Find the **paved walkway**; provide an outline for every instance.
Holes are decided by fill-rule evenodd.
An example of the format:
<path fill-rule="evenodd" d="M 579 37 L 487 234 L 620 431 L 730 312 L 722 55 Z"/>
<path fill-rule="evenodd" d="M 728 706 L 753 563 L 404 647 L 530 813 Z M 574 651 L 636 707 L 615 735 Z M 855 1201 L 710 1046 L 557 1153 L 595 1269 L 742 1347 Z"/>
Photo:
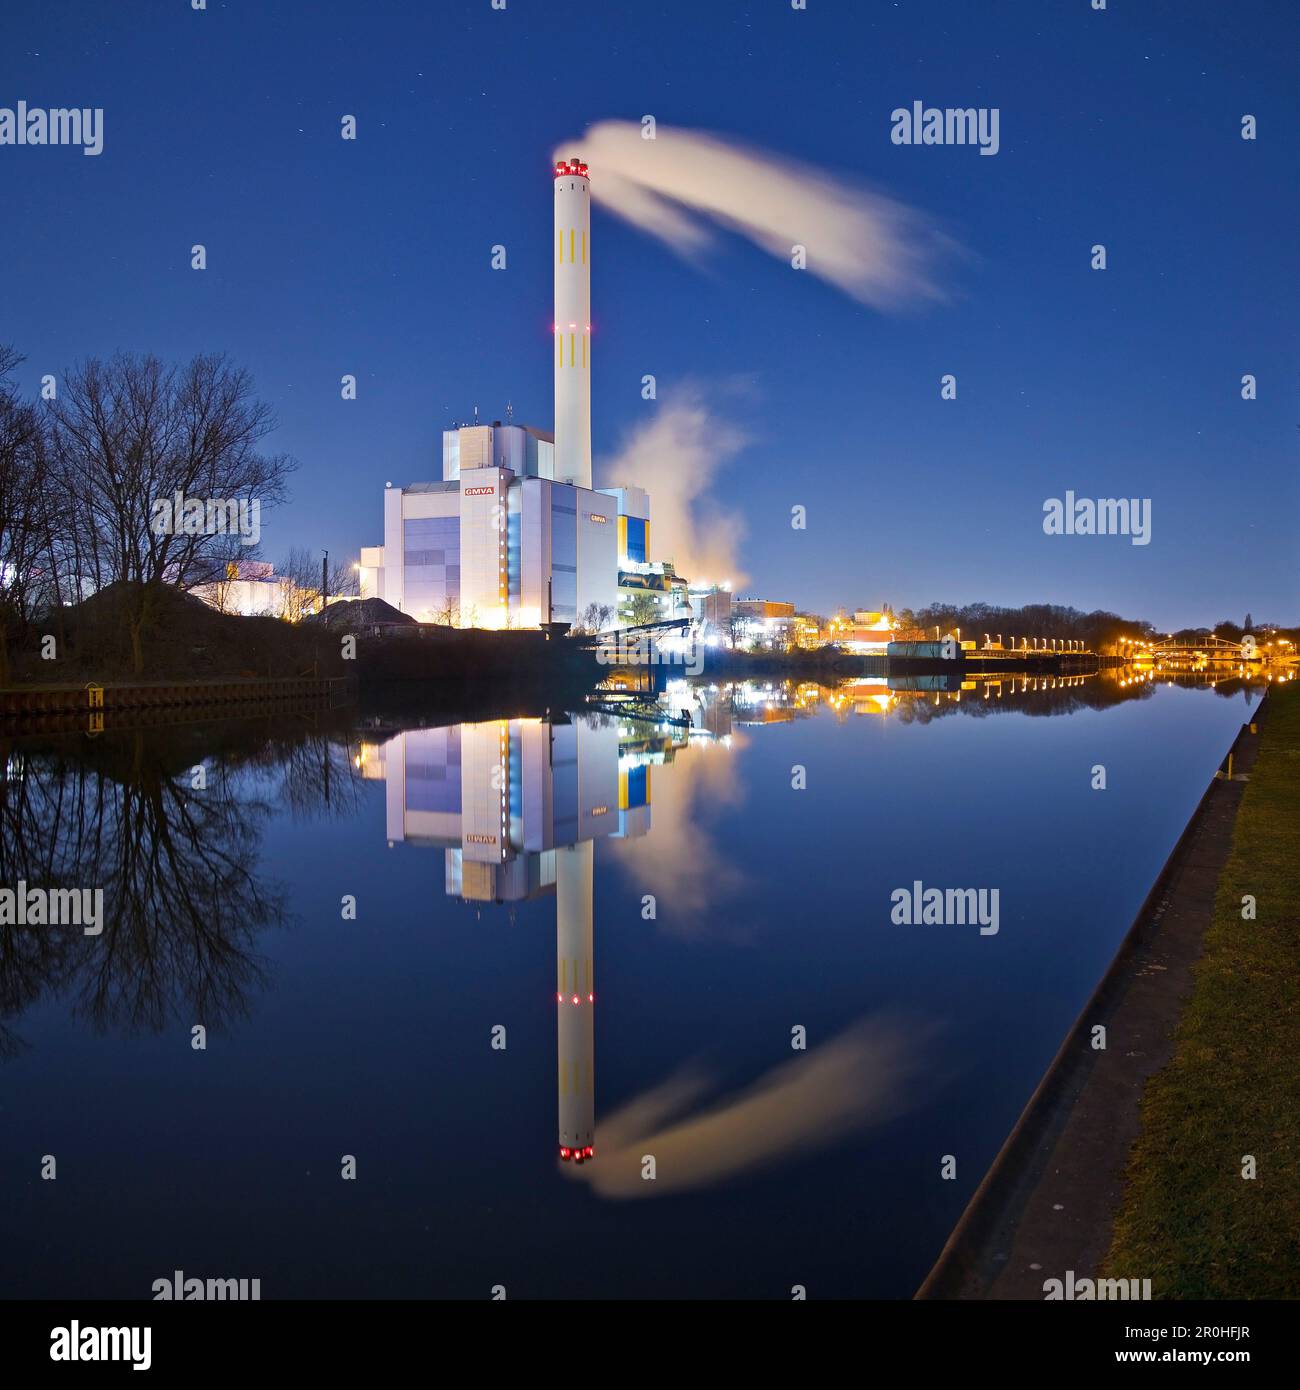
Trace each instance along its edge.
<path fill-rule="evenodd" d="M 1055 1058 L 916 1297 L 920 1298 L 1041 1299 L 1048 1278 L 1094 1278 L 1110 1244 L 1114 1217 L 1122 1194 L 1124 1166 L 1139 1129 L 1139 1109 L 1145 1083 L 1173 1054 L 1173 1029 L 1191 992 L 1192 972 L 1212 917 L 1217 884 L 1231 847 L 1234 823 L 1258 741 L 1245 725 L 1232 747 L 1233 780 L 1215 779 L 1166 865 L 1117 956 Z M 1092 1028 L 1099 1023 L 1108 1030 L 1105 1051 L 1092 1049 Z M 1255 724 L 1267 715 L 1261 705 Z"/>

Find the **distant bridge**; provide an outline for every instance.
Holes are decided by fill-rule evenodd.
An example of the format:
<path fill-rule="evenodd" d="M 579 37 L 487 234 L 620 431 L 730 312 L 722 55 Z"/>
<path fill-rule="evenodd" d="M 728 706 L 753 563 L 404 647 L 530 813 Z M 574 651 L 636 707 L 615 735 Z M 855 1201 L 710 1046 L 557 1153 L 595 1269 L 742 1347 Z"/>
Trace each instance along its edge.
<path fill-rule="evenodd" d="M 587 645 L 597 647 L 616 648 L 632 639 L 650 639 L 676 631 L 684 631 L 692 625 L 693 619 L 685 617 L 681 618 L 661 620 L 588 634 L 577 639 Z"/>
<path fill-rule="evenodd" d="M 1170 638 L 1144 649 L 1142 654 L 1148 654 L 1153 657 L 1181 659 L 1203 657 L 1209 660 L 1238 662 L 1262 659 L 1262 652 L 1254 639 L 1246 638 L 1239 642 L 1232 642 L 1212 634 L 1203 639 L 1192 641 Z"/>

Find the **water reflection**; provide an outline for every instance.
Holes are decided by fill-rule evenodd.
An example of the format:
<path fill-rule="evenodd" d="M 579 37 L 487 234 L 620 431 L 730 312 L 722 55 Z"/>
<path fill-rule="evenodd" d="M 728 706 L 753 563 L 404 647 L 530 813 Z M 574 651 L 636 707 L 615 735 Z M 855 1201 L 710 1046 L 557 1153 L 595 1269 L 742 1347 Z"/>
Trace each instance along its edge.
<path fill-rule="evenodd" d="M 23 1045 L 8 1023 L 47 993 L 69 999 L 73 1016 L 87 1017 L 97 1029 L 131 1033 L 160 1030 L 172 1017 L 218 1029 L 245 1015 L 247 996 L 265 977 L 254 947 L 258 933 L 284 920 L 283 891 L 257 871 L 257 850 L 272 801 L 237 785 L 223 761 L 195 757 L 173 741 L 139 733 L 92 743 L 71 741 L 15 746 L 8 754 L 0 790 L 0 882 L 46 888 L 103 887 L 106 907 L 103 935 L 87 939 L 76 926 L 12 924 L 0 931 L 0 1049 L 13 1056 Z M 274 746 L 263 743 L 256 756 L 276 758 Z"/>
<path fill-rule="evenodd" d="M 522 1296 L 663 1296 L 670 1270 L 677 1295 L 771 1296 L 795 1279 L 832 1297 L 905 1296 L 914 1289 L 1114 951 L 1245 712 L 1241 681 L 1178 691 L 1130 675 L 992 682 L 700 683 L 671 690 L 661 705 L 560 713 L 516 702 L 461 711 L 372 705 L 333 717 L 13 739 L 0 749 L 1 881 L 104 888 L 105 934 L 0 925 L 0 1086 L 8 1145 L 0 1142 L 0 1186 L 13 1193 L 0 1286 L 15 1294 L 140 1297 L 167 1270 L 250 1271 L 281 1297 L 473 1297 L 500 1281 Z M 1005 911 L 998 936 L 891 925 L 890 891 L 914 881 L 999 886 Z M 52 1203 L 32 1195 L 32 1154 L 71 1163 L 80 1200 Z M 198 1055 L 189 1028 L 225 1023 L 225 1037 Z M 1120 770 L 1105 798 L 1087 785 L 1095 762 Z M 343 1153 L 359 1156 L 361 1187 L 334 1180 Z M 937 1181 L 935 1155 L 958 1155 L 958 1181 Z M 809 771 L 807 794 L 791 792 L 794 763 Z M 584 1258 L 555 1261 L 578 1231 Z M 497 1025 L 509 1028 L 509 1051 L 488 1047 Z M 340 917 L 340 896 L 356 894 L 358 917 Z"/>
<path fill-rule="evenodd" d="M 652 1196 L 696 1188 L 832 1142 L 842 1134 L 895 1113 L 917 1098 L 920 1030 L 886 1018 L 861 1021 L 729 1095 L 709 1097 L 717 1081 L 701 1069 L 689 1068 L 621 1106 L 606 1122 L 598 1175 L 588 1167 L 596 1155 L 595 1010 L 597 1006 L 593 853 L 596 840 L 636 843 L 652 832 L 652 775 L 696 743 L 684 764 L 716 772 L 730 756 L 733 697 L 744 707 L 743 692 L 700 689 L 686 703 L 675 690 L 659 713 L 571 715 L 562 721 L 508 720 L 399 731 L 382 742 L 363 742 L 358 757 L 362 775 L 385 783 L 387 841 L 443 850 L 447 893 L 469 902 L 507 904 L 549 895 L 555 897 L 558 1155 L 561 1162 L 584 1170 L 598 1195 L 623 1198 Z M 696 906 L 710 879 L 710 897 L 734 884 L 710 854 L 703 854 L 682 800 L 656 849 L 656 863 L 684 872 L 689 906 Z M 662 1168 L 654 1183 L 644 1181 L 642 1158 L 649 1153 Z"/>
<path fill-rule="evenodd" d="M 841 719 L 856 716 L 890 717 L 903 722 L 925 722 L 944 715 L 962 714 L 974 717 L 1005 711 L 1040 717 L 1066 715 L 1085 709 L 1105 709 L 1151 698 L 1157 685 L 1207 689 L 1225 700 L 1240 694 L 1248 704 L 1269 684 L 1266 676 L 1245 668 L 1235 673 L 1120 668 L 1092 674 L 1067 676 L 931 674 L 850 679 L 830 685 L 809 681 L 752 681 L 706 687 L 715 699 L 725 699 L 735 725 L 758 725 L 787 722 L 826 711 Z"/>
<path fill-rule="evenodd" d="M 627 714 L 575 714 L 559 720 L 509 719 L 398 731 L 385 740 L 362 743 L 358 760 L 363 776 L 385 782 L 387 841 L 444 850 L 446 892 L 468 902 L 507 904 L 546 895 L 555 896 L 558 1151 L 561 1162 L 585 1168 L 595 1156 L 595 975 L 593 853 L 596 840 L 624 843 L 631 868 L 671 865 L 695 909 L 735 890 L 738 874 L 691 823 L 689 776 L 651 852 L 640 856 L 635 846 L 652 832 L 652 774 L 695 742 L 691 757 L 681 760 L 715 798 L 725 799 L 735 782 L 726 775 L 738 727 L 782 723 L 827 710 L 836 717 L 879 716 L 923 723 L 945 714 L 987 715 L 1000 710 L 1055 716 L 1150 698 L 1151 677 L 1108 672 L 1098 676 L 967 678 L 947 675 L 851 680 L 831 686 L 792 681 L 670 685 L 656 713 L 634 703 Z M 783 1064 L 734 1096 L 707 1100 L 710 1078 L 689 1069 L 625 1104 L 606 1122 L 607 1160 L 587 1181 L 604 1196 L 632 1197 L 700 1186 L 890 1114 L 915 1082 L 916 1026 L 907 1049 L 896 1023 L 863 1020 L 807 1055 Z M 640 1155 L 667 1156 L 668 1182 L 647 1184 L 640 1174 Z M 1219 679 L 1216 693 L 1229 697 L 1250 682 Z"/>
<path fill-rule="evenodd" d="M 44 998 L 58 998 L 98 1030 L 157 1032 L 177 1021 L 220 1030 L 249 1016 L 250 999 L 272 982 L 257 938 L 292 921 L 283 885 L 261 859 L 262 838 L 272 818 L 360 817 L 367 783 L 382 782 L 386 840 L 443 853 L 445 894 L 471 903 L 503 906 L 554 897 L 558 1155 L 604 1196 L 624 1196 L 692 1187 L 894 1112 L 916 1081 L 915 1023 L 909 1052 L 896 1022 L 864 1020 L 728 1095 L 702 1070 L 684 1071 L 624 1103 L 604 1123 L 608 1176 L 596 1176 L 596 1060 L 595 843 L 604 841 L 647 895 L 670 867 L 679 907 L 668 930 L 739 942 L 746 928 L 724 910 L 748 885 L 741 869 L 699 824 L 701 808 L 738 805 L 737 757 L 765 726 L 821 715 L 923 724 L 945 716 L 989 717 L 1001 711 L 1052 717 L 1150 699 L 1158 683 L 1205 687 L 1221 698 L 1256 696 L 1264 683 L 1250 674 L 1127 670 L 1088 677 L 861 679 L 828 686 L 809 682 L 700 683 L 671 687 L 659 705 L 425 726 L 412 717 L 260 724 L 10 741 L 0 784 L 0 883 L 105 889 L 106 919 L 102 937 L 87 940 L 77 928 L 5 926 L 0 932 L 0 1059 L 23 1050 L 16 1020 Z M 672 1156 L 672 1181 L 644 1186 L 627 1175 L 648 1146 Z"/>
<path fill-rule="evenodd" d="M 444 849 L 447 893 L 471 902 L 510 903 L 546 895 L 555 897 L 558 1121 L 558 1152 L 563 1162 L 587 1163 L 595 1154 L 595 1093 L 594 842 L 599 839 L 637 839 L 651 831 L 651 769 L 669 762 L 690 739 L 690 725 L 665 711 L 658 721 L 599 713 L 553 720 L 519 719 L 399 731 L 382 743 L 362 743 L 359 758 L 362 775 L 385 782 L 387 840 Z"/>
<path fill-rule="evenodd" d="M 602 1124 L 604 1162 L 580 1175 L 600 1197 L 643 1200 L 703 1188 L 797 1155 L 805 1156 L 855 1131 L 885 1121 L 918 1104 L 932 1091 L 938 1079 L 924 1061 L 923 1047 L 933 1028 L 917 1021 L 884 1016 L 861 1020 L 802 1056 L 777 1064 L 754 1082 L 728 1095 L 708 1098 L 717 1080 L 699 1067 L 691 1067 L 624 1104 Z M 645 1180 L 645 1156 L 652 1156 L 656 1166 L 653 1183 Z"/>

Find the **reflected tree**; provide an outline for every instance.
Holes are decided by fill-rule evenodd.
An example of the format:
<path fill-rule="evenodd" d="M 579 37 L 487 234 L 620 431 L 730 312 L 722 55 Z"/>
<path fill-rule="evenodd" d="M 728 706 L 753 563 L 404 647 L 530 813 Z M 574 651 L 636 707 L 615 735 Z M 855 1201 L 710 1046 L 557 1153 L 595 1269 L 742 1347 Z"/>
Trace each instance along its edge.
<path fill-rule="evenodd" d="M 158 1031 L 175 1022 L 220 1030 L 248 1014 L 250 997 L 268 984 L 268 968 L 256 949 L 260 934 L 289 920 L 285 890 L 259 870 L 259 853 L 265 825 L 277 806 L 287 805 L 294 815 L 357 814 L 360 790 L 349 740 L 327 730 L 296 727 L 286 734 L 241 730 L 241 746 L 202 758 L 166 730 L 109 735 L 92 745 L 73 741 L 8 750 L 0 787 L 0 883 L 43 888 L 104 889 L 103 931 L 86 937 L 80 926 L 0 925 L 0 1057 L 15 1055 L 24 1046 L 11 1028 L 14 1019 L 45 995 L 64 997 L 98 1029 L 132 1033 Z M 206 765 L 202 779 L 191 775 L 199 760 Z"/>

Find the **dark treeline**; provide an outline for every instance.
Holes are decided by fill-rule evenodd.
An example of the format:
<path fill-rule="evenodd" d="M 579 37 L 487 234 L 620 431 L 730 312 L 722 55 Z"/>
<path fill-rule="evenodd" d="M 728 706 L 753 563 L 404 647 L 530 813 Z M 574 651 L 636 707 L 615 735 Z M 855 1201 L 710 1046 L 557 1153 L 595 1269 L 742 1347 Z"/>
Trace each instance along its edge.
<path fill-rule="evenodd" d="M 936 603 L 914 611 L 904 609 L 898 616 L 901 627 L 931 633 L 937 626 L 942 636 L 960 628 L 962 638 L 974 640 L 982 646 L 986 633 L 994 642 L 1000 637 L 1005 645 L 1020 644 L 1022 639 L 1073 639 L 1082 641 L 1089 650 L 1098 651 L 1123 639 L 1146 640 L 1155 634 L 1151 624 L 1102 610 L 1086 613 L 1071 607 L 1048 604 L 1033 604 L 1015 608 L 979 603 L 960 605 Z"/>
<path fill-rule="evenodd" d="M 1254 620 L 1248 613 L 1241 624 L 1226 619 L 1212 626 L 1186 628 L 1168 634 L 1142 619 L 1129 619 L 1103 609 L 1086 613 L 1068 606 L 1041 604 L 1009 607 L 979 603 L 960 605 L 935 603 L 915 611 L 904 608 L 898 615 L 900 630 L 932 637 L 937 626 L 942 636 L 959 628 L 964 639 L 971 639 L 982 645 L 986 634 L 995 641 L 1000 637 L 1006 646 L 1019 645 L 1022 639 L 1070 639 L 1081 640 L 1090 650 L 1101 651 L 1123 640 L 1137 641 L 1158 640 L 1171 636 L 1181 641 L 1196 642 L 1213 635 L 1235 643 L 1247 634 L 1255 634 L 1263 642 L 1265 635 L 1300 640 L 1297 629 Z"/>
<path fill-rule="evenodd" d="M 11 347 L 0 346 L 0 685 L 8 681 L 10 649 L 30 642 L 37 626 L 59 638 L 63 610 L 110 586 L 119 586 L 123 599 L 114 610 L 121 618 L 123 643 L 136 674 L 144 669 L 144 639 L 156 619 L 162 588 L 208 581 L 242 551 L 238 534 L 194 534 L 156 526 L 155 504 L 178 493 L 188 498 L 256 501 L 259 510 L 281 501 L 293 462 L 287 455 L 263 453 L 259 444 L 276 426 L 270 408 L 255 397 L 250 375 L 219 355 L 198 355 L 183 365 L 169 365 L 152 356 L 120 354 L 107 361 L 90 357 L 49 382 L 37 402 L 21 398 L 12 375 L 24 359 Z"/>
<path fill-rule="evenodd" d="M 1240 624 L 1228 619 L 1218 622 L 1211 628 L 1198 628 L 1182 629 L 1171 635 L 1180 641 L 1191 642 L 1202 640 L 1211 635 L 1230 642 L 1238 642 L 1248 635 L 1254 636 L 1261 645 L 1278 637 L 1287 639 L 1293 644 L 1300 640 L 1300 628 L 1267 622 L 1257 622 L 1248 613 Z"/>

